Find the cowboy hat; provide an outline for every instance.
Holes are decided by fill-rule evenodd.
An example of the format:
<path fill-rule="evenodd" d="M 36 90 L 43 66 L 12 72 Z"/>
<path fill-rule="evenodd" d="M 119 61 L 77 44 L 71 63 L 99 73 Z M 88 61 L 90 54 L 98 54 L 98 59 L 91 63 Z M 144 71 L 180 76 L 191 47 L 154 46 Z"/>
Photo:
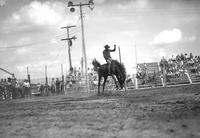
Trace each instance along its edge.
<path fill-rule="evenodd" d="M 106 45 L 105 44 L 104 48 L 110 48 L 110 46 Z"/>

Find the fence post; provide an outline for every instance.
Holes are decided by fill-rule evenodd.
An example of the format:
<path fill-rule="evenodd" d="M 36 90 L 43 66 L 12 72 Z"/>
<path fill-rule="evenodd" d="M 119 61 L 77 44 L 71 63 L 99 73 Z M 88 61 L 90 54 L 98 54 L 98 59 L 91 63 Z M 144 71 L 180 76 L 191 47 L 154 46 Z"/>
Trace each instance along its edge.
<path fill-rule="evenodd" d="M 45 89 L 46 87 L 45 93 L 45 97 L 48 93 L 48 82 L 47 69 L 47 65 L 45 65 Z"/>
<path fill-rule="evenodd" d="M 190 83 L 191 85 L 192 83 L 192 81 L 187 71 L 187 69 L 185 73 L 184 73 L 187 77 Z"/>
<path fill-rule="evenodd" d="M 135 89 L 138 89 L 138 82 L 136 74 L 134 74 L 133 77 L 134 77 L 134 81 Z"/>
<path fill-rule="evenodd" d="M 159 77 L 161 78 L 161 82 L 163 87 L 167 86 L 166 85 L 165 81 L 164 76 Z"/>
<path fill-rule="evenodd" d="M 167 86 L 166 85 L 166 74 L 167 74 L 164 66 L 163 71 L 163 73 L 160 66 L 160 63 L 158 61 L 158 68 L 161 75 L 160 76 L 161 82 L 163 87 Z"/>

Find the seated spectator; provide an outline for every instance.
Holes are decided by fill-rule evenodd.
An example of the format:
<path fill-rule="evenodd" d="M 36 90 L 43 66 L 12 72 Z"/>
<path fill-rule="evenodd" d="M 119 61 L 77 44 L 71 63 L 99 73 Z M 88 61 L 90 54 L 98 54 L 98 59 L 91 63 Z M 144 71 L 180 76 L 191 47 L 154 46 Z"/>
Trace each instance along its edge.
<path fill-rule="evenodd" d="M 194 61 L 195 64 L 198 63 L 198 56 L 195 56 Z"/>
<path fill-rule="evenodd" d="M 138 77 L 142 75 L 141 72 L 142 74 L 142 70 L 138 64 L 137 66 L 137 75 Z"/>
<path fill-rule="evenodd" d="M 184 61 L 188 60 L 187 59 L 187 53 L 185 53 L 184 56 Z"/>
<path fill-rule="evenodd" d="M 190 55 L 188 58 L 189 60 L 193 59 L 193 54 L 191 52 Z"/>
<path fill-rule="evenodd" d="M 200 62 L 200 56 L 197 57 L 199 64 Z"/>
<path fill-rule="evenodd" d="M 181 52 L 180 59 L 182 61 L 184 61 L 185 58 L 183 54 Z"/>
<path fill-rule="evenodd" d="M 174 62 L 176 61 L 176 58 L 173 54 L 171 59 L 173 63 Z"/>

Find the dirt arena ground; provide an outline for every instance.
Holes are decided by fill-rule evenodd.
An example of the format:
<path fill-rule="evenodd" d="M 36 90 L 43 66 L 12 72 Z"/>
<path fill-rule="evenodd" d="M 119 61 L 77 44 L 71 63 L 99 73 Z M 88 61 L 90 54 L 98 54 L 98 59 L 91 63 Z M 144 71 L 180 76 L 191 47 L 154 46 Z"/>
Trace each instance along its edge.
<path fill-rule="evenodd" d="M 73 96 L 71 94 L 62 96 L 36 97 L 25 99 L 20 99 L 8 101 L 0 101 L 0 138 L 7 138 L 56 138 L 72 137 L 81 138 L 100 138 L 104 137 L 115 138 L 195 138 L 200 137 L 200 84 L 190 85 L 182 86 L 140 90 L 131 90 L 127 92 L 105 92 L 105 94 L 98 96 L 94 94 L 86 94 L 90 96 L 83 96 L 84 93 Z"/>

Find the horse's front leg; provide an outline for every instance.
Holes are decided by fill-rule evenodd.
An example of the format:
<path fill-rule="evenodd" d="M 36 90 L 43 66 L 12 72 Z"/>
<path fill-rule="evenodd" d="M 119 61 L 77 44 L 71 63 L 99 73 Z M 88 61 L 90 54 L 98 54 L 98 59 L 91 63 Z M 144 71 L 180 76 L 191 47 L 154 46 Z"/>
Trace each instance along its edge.
<path fill-rule="evenodd" d="M 104 76 L 103 88 L 103 92 L 104 92 L 106 80 L 107 80 L 107 75 L 105 78 Z"/>
<path fill-rule="evenodd" d="M 98 81 L 98 96 L 100 93 L 100 88 L 101 76 L 99 74 Z"/>

